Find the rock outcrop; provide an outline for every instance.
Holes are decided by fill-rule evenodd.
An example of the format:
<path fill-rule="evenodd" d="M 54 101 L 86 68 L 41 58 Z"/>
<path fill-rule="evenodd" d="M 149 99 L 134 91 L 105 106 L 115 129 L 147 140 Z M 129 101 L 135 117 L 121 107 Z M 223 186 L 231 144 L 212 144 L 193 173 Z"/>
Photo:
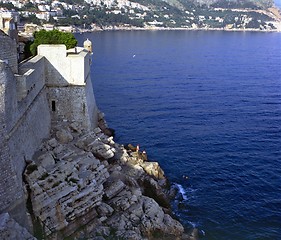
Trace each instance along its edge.
<path fill-rule="evenodd" d="M 127 150 L 122 145 L 115 143 L 112 136 L 108 136 L 99 127 L 90 132 L 85 132 L 73 124 L 53 128 L 58 130 L 53 133 L 53 137 L 43 143 L 41 149 L 35 154 L 32 162 L 28 165 L 24 174 L 32 208 L 31 212 L 33 219 L 40 223 L 43 233 L 47 239 L 59 239 L 70 236 L 76 239 L 104 239 L 108 237 L 127 239 L 188 239 L 181 224 L 171 217 L 168 183 L 163 171 L 158 163 L 146 161 L 137 151 Z"/>

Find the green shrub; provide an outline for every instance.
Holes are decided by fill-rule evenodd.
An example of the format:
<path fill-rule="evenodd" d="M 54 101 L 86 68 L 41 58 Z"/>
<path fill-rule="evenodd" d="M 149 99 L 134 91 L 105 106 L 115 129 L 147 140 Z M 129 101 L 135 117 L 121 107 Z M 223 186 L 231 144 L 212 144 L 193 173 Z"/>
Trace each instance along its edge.
<path fill-rule="evenodd" d="M 69 33 L 61 32 L 57 30 L 48 31 L 44 30 L 40 30 L 40 31 L 34 33 L 34 41 L 30 46 L 30 51 L 34 57 L 37 53 L 37 47 L 41 44 L 62 44 L 66 45 L 66 48 L 69 49 L 74 47 L 77 45 L 77 41 L 72 33 Z"/>

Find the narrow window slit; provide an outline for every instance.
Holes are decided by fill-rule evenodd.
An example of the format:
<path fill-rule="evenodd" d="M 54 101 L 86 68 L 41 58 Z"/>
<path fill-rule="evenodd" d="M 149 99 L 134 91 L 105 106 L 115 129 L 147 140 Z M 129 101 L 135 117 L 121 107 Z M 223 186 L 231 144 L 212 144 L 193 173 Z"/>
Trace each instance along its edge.
<path fill-rule="evenodd" d="M 52 111 L 56 111 L 56 103 L 53 99 L 51 103 L 52 109 Z"/>

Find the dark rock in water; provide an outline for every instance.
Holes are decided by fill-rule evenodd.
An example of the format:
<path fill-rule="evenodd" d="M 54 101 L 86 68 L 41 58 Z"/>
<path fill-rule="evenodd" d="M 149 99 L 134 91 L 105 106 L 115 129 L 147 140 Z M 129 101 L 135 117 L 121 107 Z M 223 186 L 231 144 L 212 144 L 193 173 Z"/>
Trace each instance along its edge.
<path fill-rule="evenodd" d="M 174 185 L 173 184 L 170 188 L 169 193 L 169 198 L 171 199 L 175 199 L 178 193 L 178 190 L 176 186 Z"/>
<path fill-rule="evenodd" d="M 114 138 L 115 134 L 115 130 L 111 128 L 105 128 L 104 130 L 103 128 L 103 133 L 110 137 L 113 136 Z"/>
<path fill-rule="evenodd" d="M 98 118 L 98 126 L 102 131 L 105 134 L 110 137 L 113 136 L 114 138 L 115 134 L 115 130 L 111 128 L 109 128 L 104 117 L 104 114 L 100 112 L 99 111 Z"/>
<path fill-rule="evenodd" d="M 199 232 L 197 228 L 194 228 L 190 234 L 189 239 L 192 240 L 199 240 Z"/>
<path fill-rule="evenodd" d="M 170 208 L 170 200 L 168 196 L 161 187 L 156 180 L 148 176 L 144 176 L 144 177 L 140 179 L 140 185 L 142 186 L 144 195 L 152 198 L 161 206 L 165 208 Z"/>

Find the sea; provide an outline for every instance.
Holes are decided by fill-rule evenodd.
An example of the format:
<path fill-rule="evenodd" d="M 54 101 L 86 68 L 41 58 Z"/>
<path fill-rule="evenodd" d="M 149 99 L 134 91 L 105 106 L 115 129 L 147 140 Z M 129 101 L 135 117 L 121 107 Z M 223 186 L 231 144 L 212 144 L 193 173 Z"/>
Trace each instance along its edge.
<path fill-rule="evenodd" d="M 91 76 L 93 83 L 95 97 L 100 110 L 105 113 L 108 125 L 116 131 L 115 141 L 122 144 L 140 145 L 140 150 L 145 150 L 150 160 L 159 162 L 171 183 L 178 188 L 179 193 L 173 203 L 173 212 L 188 230 L 194 227 L 199 229 L 200 239 L 211 240 L 281 240 L 281 33 L 205 31 L 105 31 L 100 32 L 76 34 L 80 45 L 88 38 L 93 42 L 93 59 L 91 67 Z"/>
<path fill-rule="evenodd" d="M 274 2 L 277 7 L 281 8 L 281 0 L 275 0 Z"/>

